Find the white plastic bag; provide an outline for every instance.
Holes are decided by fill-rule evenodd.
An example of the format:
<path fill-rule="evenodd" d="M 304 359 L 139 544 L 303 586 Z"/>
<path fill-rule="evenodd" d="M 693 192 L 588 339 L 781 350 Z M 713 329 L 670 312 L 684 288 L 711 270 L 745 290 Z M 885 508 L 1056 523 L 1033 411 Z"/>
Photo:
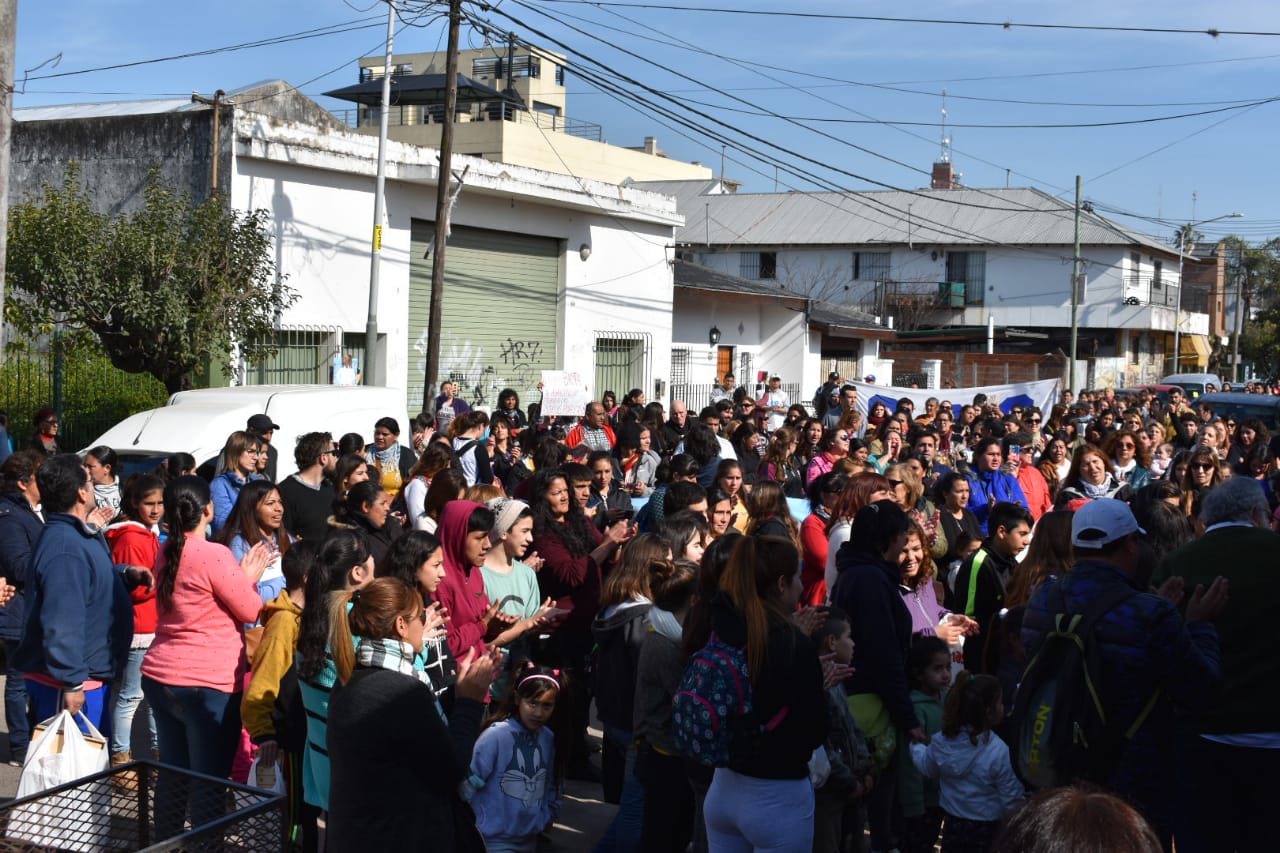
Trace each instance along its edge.
<path fill-rule="evenodd" d="M 10 809 L 6 838 L 59 849 L 92 853 L 105 849 L 108 843 L 111 802 L 111 783 L 109 777 Z M 46 728 L 29 747 L 16 796 L 21 799 L 105 770 L 110 763 L 105 740 L 95 727 L 80 714 L 90 732 L 87 738 L 77 725 L 75 716 L 66 710 L 42 724 Z"/>
<path fill-rule="evenodd" d="M 276 794 L 284 795 L 286 791 L 283 774 L 279 764 L 260 764 L 260 757 L 256 754 L 250 766 L 248 777 L 248 784 Z"/>
<path fill-rule="evenodd" d="M 809 780 L 814 789 L 820 789 L 827 781 L 831 771 L 830 761 L 824 746 L 819 746 L 812 753 L 808 763 Z"/>

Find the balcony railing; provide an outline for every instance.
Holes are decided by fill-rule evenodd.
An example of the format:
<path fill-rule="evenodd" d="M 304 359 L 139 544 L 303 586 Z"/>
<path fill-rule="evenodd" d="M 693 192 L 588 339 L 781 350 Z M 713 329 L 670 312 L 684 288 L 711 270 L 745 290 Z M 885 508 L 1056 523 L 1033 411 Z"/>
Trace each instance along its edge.
<path fill-rule="evenodd" d="M 913 314 L 937 310 L 956 309 L 982 304 L 982 288 L 978 286 L 969 286 L 962 282 L 904 282 L 887 280 L 874 283 L 873 289 L 865 294 L 856 306 L 861 310 L 877 316 L 898 316 L 905 312 Z"/>
<path fill-rule="evenodd" d="M 459 106 L 456 115 L 457 122 L 504 121 L 533 125 L 546 131 L 562 133 L 591 141 L 603 142 L 603 127 L 596 123 L 540 111 L 519 110 L 503 100 Z M 390 126 L 405 126 L 442 124 L 444 120 L 444 105 L 401 105 L 390 108 L 388 120 Z M 377 128 L 380 123 L 380 108 L 364 106 L 333 111 L 334 116 L 348 126 L 357 129 Z"/>
<path fill-rule="evenodd" d="M 1123 301 L 1129 305 L 1149 305 L 1176 308 L 1181 290 L 1181 309 L 1188 312 L 1207 313 L 1209 304 L 1209 291 L 1207 287 L 1191 286 L 1180 288 L 1172 281 L 1148 277 L 1137 277 L 1129 276 L 1124 279 L 1124 292 Z"/>

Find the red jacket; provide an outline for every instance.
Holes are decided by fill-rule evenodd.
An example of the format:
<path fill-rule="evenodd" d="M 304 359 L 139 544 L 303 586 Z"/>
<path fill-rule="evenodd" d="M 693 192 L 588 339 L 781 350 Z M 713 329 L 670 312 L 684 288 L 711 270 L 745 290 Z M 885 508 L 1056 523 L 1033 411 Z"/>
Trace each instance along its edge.
<path fill-rule="evenodd" d="M 138 522 L 124 521 L 110 526 L 103 532 L 111 547 L 113 562 L 155 570 L 160 544 L 157 535 Z M 149 591 L 145 586 L 136 587 L 130 594 L 134 612 L 134 633 L 139 635 L 154 634 L 157 628 L 156 589 L 154 583 Z"/>
<path fill-rule="evenodd" d="M 826 528 L 826 519 L 816 514 L 809 514 L 801 525 L 801 539 L 803 550 L 802 573 L 803 590 L 801 604 L 819 606 L 825 604 L 828 592 L 825 579 L 825 572 L 829 546 L 829 540 Z"/>
<path fill-rule="evenodd" d="M 1038 521 L 1041 516 L 1054 508 L 1048 484 L 1043 474 L 1034 466 L 1020 466 L 1017 476 L 1017 480 L 1022 489 L 1027 501 L 1029 510 L 1034 519 Z"/>
<path fill-rule="evenodd" d="M 566 444 L 570 449 L 583 442 L 585 437 L 585 428 L 584 424 L 580 422 L 566 435 Z M 610 426 L 606 423 L 601 427 L 607 435 L 610 448 L 614 447 L 616 443 L 616 437 L 614 432 Z"/>

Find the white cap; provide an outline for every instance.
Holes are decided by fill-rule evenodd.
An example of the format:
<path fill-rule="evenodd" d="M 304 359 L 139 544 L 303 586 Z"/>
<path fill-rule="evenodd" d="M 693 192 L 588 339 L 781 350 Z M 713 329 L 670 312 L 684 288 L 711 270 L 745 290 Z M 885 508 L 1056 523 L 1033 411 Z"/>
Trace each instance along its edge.
<path fill-rule="evenodd" d="M 1076 510 L 1072 520 L 1072 545 L 1078 548 L 1100 549 L 1135 532 L 1145 534 L 1145 530 L 1140 527 L 1128 505 L 1122 501 L 1109 498 L 1090 500 Z"/>

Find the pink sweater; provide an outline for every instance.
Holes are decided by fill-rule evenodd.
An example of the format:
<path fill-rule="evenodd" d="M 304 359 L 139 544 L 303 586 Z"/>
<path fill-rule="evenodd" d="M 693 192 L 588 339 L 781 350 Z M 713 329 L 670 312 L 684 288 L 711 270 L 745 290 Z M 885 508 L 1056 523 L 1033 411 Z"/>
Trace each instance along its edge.
<path fill-rule="evenodd" d="M 156 681 L 173 686 L 204 687 L 228 693 L 239 692 L 246 666 L 242 624 L 256 622 L 262 603 L 254 581 L 247 576 L 225 546 L 188 535 L 182 553 L 170 607 L 158 601 L 158 621 L 153 642 L 144 659 L 142 674 Z M 163 577 L 165 570 L 163 552 L 157 560 L 157 579 Z"/>

